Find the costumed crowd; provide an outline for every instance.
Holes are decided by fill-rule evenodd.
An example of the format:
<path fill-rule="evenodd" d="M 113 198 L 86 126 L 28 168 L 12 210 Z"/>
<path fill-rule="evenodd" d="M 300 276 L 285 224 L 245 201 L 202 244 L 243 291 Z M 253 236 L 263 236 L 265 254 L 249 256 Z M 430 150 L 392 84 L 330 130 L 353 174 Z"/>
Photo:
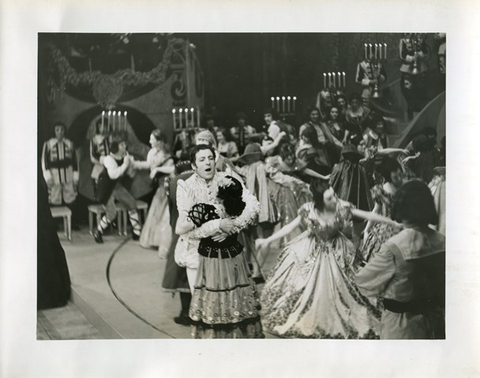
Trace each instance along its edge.
<path fill-rule="evenodd" d="M 245 112 L 236 114 L 237 124 L 231 127 L 217 126 L 215 117 L 206 117 L 204 127 L 178 134 L 173 144 L 169 145 L 163 132 L 155 129 L 150 136 L 151 149 L 145 161 L 137 161 L 127 151 L 127 139 L 118 135 L 110 137 L 100 122 L 90 145 L 96 199 L 107 210 L 92 233 L 96 242 L 103 243 L 105 229 L 116 219 L 116 206 L 121 203 L 126 209 L 134 238 L 143 247 L 156 249 L 166 265 L 162 286 L 164 290 L 179 293 L 181 312 L 174 322 L 191 327 L 193 338 L 263 338 L 266 331 L 282 337 L 306 338 L 383 339 L 442 339 L 445 334 L 445 137 L 438 148 L 435 128 L 426 128 L 414 137 L 406 149 L 390 148 L 386 131 L 387 119 L 369 107 L 369 90 L 363 90 L 362 95 L 319 97 L 318 106 L 310 108 L 305 124 L 290 125 L 271 108 L 264 111 L 264 126 L 255 128 L 249 125 Z M 54 138 L 45 143 L 42 160 L 44 177 L 49 187 L 50 203 L 71 205 L 75 199 L 75 183 L 78 179 L 78 168 L 72 143 L 64 137 L 65 125 L 56 123 Z M 140 222 L 135 200 L 128 188 L 128 181 L 140 169 L 148 170 L 157 189 L 144 222 Z M 269 273 L 263 270 L 269 252 L 281 250 Z M 368 80 L 358 78 L 357 82 L 369 84 Z"/>

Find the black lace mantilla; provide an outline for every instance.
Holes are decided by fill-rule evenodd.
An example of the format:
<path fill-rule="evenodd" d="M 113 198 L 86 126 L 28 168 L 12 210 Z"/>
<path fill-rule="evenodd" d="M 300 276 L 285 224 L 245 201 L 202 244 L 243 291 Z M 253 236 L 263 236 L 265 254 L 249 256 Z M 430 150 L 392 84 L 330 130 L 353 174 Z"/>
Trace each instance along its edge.
<path fill-rule="evenodd" d="M 220 218 L 216 211 L 215 207 L 211 204 L 199 203 L 200 204 L 195 204 L 189 212 L 188 215 L 196 227 L 199 227 L 205 223 L 211 220 L 219 219 Z"/>

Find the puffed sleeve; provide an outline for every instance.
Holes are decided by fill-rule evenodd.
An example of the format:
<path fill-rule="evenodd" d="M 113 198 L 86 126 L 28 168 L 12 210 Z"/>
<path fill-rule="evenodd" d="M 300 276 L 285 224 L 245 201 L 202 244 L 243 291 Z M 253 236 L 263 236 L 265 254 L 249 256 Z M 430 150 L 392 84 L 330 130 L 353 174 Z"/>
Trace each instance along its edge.
<path fill-rule="evenodd" d="M 375 185 L 371 190 L 372 198 L 374 202 L 379 204 L 382 205 L 383 203 L 383 199 L 384 195 L 383 190 L 380 185 Z"/>
<path fill-rule="evenodd" d="M 242 213 L 238 217 L 234 219 L 234 232 L 237 233 L 244 229 L 249 225 L 253 223 L 260 211 L 260 204 L 256 197 L 253 195 L 251 193 L 242 183 L 243 188 L 242 199 L 246 204 L 245 208 Z"/>
<path fill-rule="evenodd" d="M 365 267 L 358 272 L 355 277 L 355 282 L 361 293 L 366 296 L 369 297 L 381 296 L 385 291 L 393 277 L 395 273 L 395 263 L 394 256 L 390 248 L 390 244 L 388 242 L 382 245 L 380 250 Z"/>
<path fill-rule="evenodd" d="M 308 202 L 304 204 L 298 209 L 297 215 L 301 217 L 301 221 L 304 226 L 307 224 L 307 221 L 310 210 L 314 203 Z"/>
<path fill-rule="evenodd" d="M 346 201 L 338 200 L 339 202 L 337 209 L 338 214 L 340 217 L 345 223 L 351 221 L 353 217 L 352 210 L 356 208 L 355 207 L 354 205 Z"/>
<path fill-rule="evenodd" d="M 178 180 L 177 185 L 177 208 L 180 216 L 182 214 L 187 218 L 189 212 L 195 203 L 194 202 L 194 195 L 188 187 L 186 182 L 183 180 Z M 197 239 L 201 239 L 209 237 L 214 235 L 220 231 L 220 223 L 221 219 L 212 220 L 207 222 L 200 227 L 194 229 L 186 233 L 185 235 L 190 238 Z"/>

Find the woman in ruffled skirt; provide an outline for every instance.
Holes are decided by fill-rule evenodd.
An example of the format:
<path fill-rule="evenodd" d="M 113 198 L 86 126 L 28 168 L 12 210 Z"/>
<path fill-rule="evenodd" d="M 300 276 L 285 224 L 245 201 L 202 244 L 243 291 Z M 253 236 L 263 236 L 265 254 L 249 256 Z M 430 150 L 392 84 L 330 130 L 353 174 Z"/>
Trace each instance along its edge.
<path fill-rule="evenodd" d="M 301 338 L 329 338 L 338 339 L 377 338 L 376 326 L 378 322 L 379 312 L 357 289 L 353 281 L 357 259 L 355 246 L 342 232 L 351 221 L 353 216 L 365 219 L 394 223 L 387 218 L 371 213 L 355 209 L 350 203 L 338 200 L 332 188 L 320 181 L 315 181 L 311 186 L 314 202 L 307 203 L 300 208 L 298 217 L 288 225 L 267 239 L 259 239 L 256 246 L 261 249 L 266 248 L 275 240 L 283 237 L 303 223 L 307 230 L 289 243 L 280 255 L 261 293 L 262 315 L 262 323 L 265 329 L 279 336 Z"/>

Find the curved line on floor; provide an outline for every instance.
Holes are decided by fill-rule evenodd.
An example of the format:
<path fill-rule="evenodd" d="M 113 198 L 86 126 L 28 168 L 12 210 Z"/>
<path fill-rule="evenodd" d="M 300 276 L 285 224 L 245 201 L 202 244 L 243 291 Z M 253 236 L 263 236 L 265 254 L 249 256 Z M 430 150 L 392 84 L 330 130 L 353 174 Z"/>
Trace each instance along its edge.
<path fill-rule="evenodd" d="M 123 246 L 126 245 L 131 238 L 127 237 L 119 246 L 117 246 L 114 250 L 108 261 L 106 269 L 106 276 L 109 287 L 112 293 L 122 306 L 127 310 L 133 315 L 141 321 L 157 331 L 166 335 L 174 339 L 174 336 L 160 329 L 142 317 L 137 313 L 122 300 L 113 287 L 111 282 L 110 275 L 110 269 L 113 259 Z"/>

